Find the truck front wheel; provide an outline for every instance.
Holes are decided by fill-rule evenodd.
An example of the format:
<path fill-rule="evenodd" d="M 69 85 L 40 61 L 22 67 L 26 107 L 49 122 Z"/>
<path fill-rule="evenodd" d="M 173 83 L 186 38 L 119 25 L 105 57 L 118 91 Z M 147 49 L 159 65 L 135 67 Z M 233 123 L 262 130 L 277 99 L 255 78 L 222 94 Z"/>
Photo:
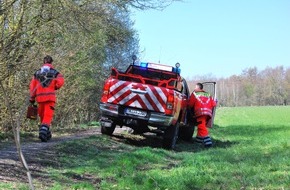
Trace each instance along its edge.
<path fill-rule="evenodd" d="M 178 137 L 179 126 L 179 122 L 178 122 L 174 125 L 172 125 L 167 128 L 164 133 L 163 138 L 163 148 L 168 149 L 173 149 L 175 148 Z"/>

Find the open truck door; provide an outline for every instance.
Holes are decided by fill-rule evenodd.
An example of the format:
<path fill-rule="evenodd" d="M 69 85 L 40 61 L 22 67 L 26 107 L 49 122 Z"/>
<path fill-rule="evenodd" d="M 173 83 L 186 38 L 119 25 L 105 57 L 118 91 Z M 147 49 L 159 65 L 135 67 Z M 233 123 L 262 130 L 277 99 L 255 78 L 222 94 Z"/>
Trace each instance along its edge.
<path fill-rule="evenodd" d="M 216 82 L 203 82 L 205 83 L 201 83 L 203 84 L 203 88 L 206 92 L 210 93 L 210 95 L 214 98 L 212 99 L 217 100 L 216 93 Z M 207 122 L 207 126 L 208 128 L 212 128 L 213 127 L 215 115 L 216 108 L 215 106 L 212 110 L 212 115 L 211 119 Z"/>

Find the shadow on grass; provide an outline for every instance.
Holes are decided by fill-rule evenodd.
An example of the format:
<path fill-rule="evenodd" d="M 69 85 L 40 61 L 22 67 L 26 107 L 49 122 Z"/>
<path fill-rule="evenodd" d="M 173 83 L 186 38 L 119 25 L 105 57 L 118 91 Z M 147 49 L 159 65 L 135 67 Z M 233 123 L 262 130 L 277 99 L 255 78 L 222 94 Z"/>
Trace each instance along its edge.
<path fill-rule="evenodd" d="M 162 137 L 151 133 L 146 133 L 141 135 L 125 134 L 114 134 L 112 137 L 113 140 L 116 140 L 120 142 L 126 143 L 126 144 L 135 146 L 140 147 L 147 147 L 158 148 L 162 148 Z"/>
<path fill-rule="evenodd" d="M 289 130 L 289 126 L 281 125 L 266 125 L 260 124 L 262 125 L 257 125 L 253 126 L 249 125 L 233 125 L 225 127 L 222 127 L 218 125 L 214 125 L 214 127 L 208 130 L 213 141 L 213 146 L 210 148 L 222 148 L 226 149 L 238 144 L 243 143 L 248 143 L 248 141 L 252 141 L 253 139 L 257 139 L 263 137 L 271 137 L 279 134 L 279 132 L 285 132 Z M 140 135 L 127 134 L 119 133 L 115 133 L 111 138 L 116 141 L 137 147 L 141 147 L 162 148 L 162 136 L 158 136 L 153 133 L 147 133 Z M 207 150 L 204 146 L 200 144 L 195 142 L 195 138 L 193 137 L 190 142 L 179 140 L 178 141 L 176 146 L 175 151 L 180 152 L 186 151 L 187 152 L 195 152 Z"/>
<path fill-rule="evenodd" d="M 114 134 L 112 137 L 113 140 L 138 147 L 162 148 L 162 143 L 163 139 L 162 136 L 158 136 L 154 134 L 148 133 L 141 135 L 121 134 Z M 174 151 L 181 152 L 197 152 L 201 151 L 208 150 L 208 148 L 206 148 L 201 144 L 197 143 L 193 137 L 188 143 L 188 141 L 178 140 L 178 141 L 174 150 Z M 238 142 L 234 142 L 226 140 L 224 141 L 216 139 L 212 139 L 213 141 L 213 146 L 210 148 L 228 148 L 236 144 L 238 144 Z"/>

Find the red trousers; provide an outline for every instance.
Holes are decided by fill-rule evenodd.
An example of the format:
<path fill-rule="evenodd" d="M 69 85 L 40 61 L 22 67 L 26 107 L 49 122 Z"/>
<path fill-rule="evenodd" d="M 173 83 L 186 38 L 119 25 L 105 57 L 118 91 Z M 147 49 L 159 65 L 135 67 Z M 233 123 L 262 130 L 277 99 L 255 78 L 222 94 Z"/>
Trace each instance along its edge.
<path fill-rule="evenodd" d="M 55 106 L 55 102 L 48 101 L 50 102 L 46 102 L 38 103 L 38 116 L 39 114 L 41 124 L 50 127 L 53 117 L 55 108 L 54 108 Z"/>
<path fill-rule="evenodd" d="M 198 122 L 197 129 L 197 136 L 201 137 L 205 137 L 209 135 L 208 132 L 208 130 L 206 126 L 207 120 L 209 119 L 208 117 L 210 116 L 204 115 L 203 116 L 199 116 L 197 119 L 197 124 Z"/>

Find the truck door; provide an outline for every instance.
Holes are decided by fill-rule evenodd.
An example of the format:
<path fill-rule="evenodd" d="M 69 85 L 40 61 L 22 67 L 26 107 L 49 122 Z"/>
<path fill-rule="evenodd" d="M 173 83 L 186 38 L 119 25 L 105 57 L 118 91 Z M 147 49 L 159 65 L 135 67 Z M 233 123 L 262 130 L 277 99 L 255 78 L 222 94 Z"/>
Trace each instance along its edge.
<path fill-rule="evenodd" d="M 216 82 L 206 82 L 202 83 L 203 85 L 203 89 L 207 92 L 211 94 L 211 96 L 215 99 L 213 100 L 217 100 L 216 89 Z M 213 128 L 215 114 L 216 108 L 215 106 L 212 111 L 212 117 L 207 123 L 207 127 L 211 128 L 212 126 Z"/>
<path fill-rule="evenodd" d="M 181 114 L 182 112 L 181 122 L 185 124 L 189 123 L 188 122 L 188 118 L 187 118 L 189 113 L 188 112 L 187 106 L 190 95 L 189 89 L 187 83 L 185 79 L 182 79 L 182 109 L 181 107 L 182 111 Z"/>

